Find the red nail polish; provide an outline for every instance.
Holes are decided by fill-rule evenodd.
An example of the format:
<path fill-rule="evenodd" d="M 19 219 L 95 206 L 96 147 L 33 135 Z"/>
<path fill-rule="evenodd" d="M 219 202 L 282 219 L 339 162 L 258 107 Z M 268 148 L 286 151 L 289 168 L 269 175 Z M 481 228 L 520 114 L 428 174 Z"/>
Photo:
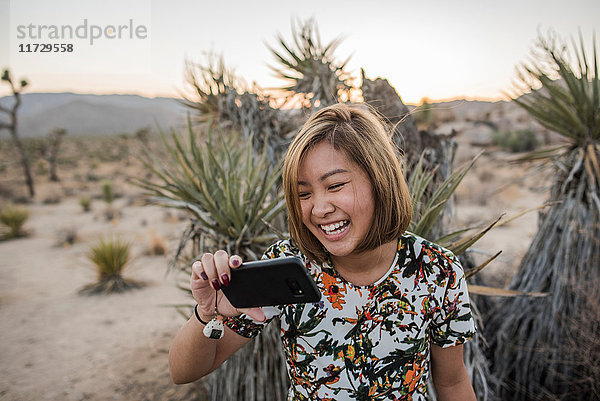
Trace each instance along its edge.
<path fill-rule="evenodd" d="M 217 280 L 215 279 L 214 278 L 211 282 L 212 285 L 214 289 L 218 291 L 220 288 L 220 286 Z"/>
<path fill-rule="evenodd" d="M 223 274 L 221 277 L 221 280 L 224 286 L 228 286 L 230 282 L 229 279 L 228 275 L 227 274 Z"/>
<path fill-rule="evenodd" d="M 200 277 L 204 280 L 208 280 L 208 277 L 205 272 L 201 272 L 200 275 Z"/>
<path fill-rule="evenodd" d="M 232 262 L 231 262 L 233 266 L 234 267 L 238 267 L 241 263 L 239 258 L 233 258 Z"/>

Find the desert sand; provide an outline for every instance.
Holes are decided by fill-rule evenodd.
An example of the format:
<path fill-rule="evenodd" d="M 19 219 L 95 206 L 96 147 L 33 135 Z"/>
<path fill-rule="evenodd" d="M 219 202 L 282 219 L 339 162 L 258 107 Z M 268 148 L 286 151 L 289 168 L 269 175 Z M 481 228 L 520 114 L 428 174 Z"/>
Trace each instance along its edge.
<path fill-rule="evenodd" d="M 0 399 L 8 401 L 21 400 L 187 400 L 195 385 L 174 386 L 169 379 L 167 358 L 170 342 L 184 320 L 171 305 L 191 302 L 189 297 L 176 287 L 176 282 L 186 279 L 166 268 L 187 222 L 179 212 L 144 204 L 140 189 L 125 182 L 126 174 L 142 174 L 144 169 L 134 162 L 124 170 L 119 162 L 99 162 L 94 171 L 98 178 L 111 177 L 120 196 L 113 205 L 121 214 L 117 221 L 107 221 L 104 216 L 105 204 L 99 197 L 99 181 L 87 182 L 83 177 L 90 168 L 90 161 L 59 169 L 60 183 L 49 182 L 45 175 L 37 173 L 38 194 L 33 202 L 27 205 L 32 214 L 25 226 L 30 236 L 0 242 Z M 469 174 L 457 192 L 453 224 L 458 226 L 484 221 L 505 213 L 509 216 L 523 209 L 541 205 L 546 198 L 543 175 L 530 175 L 526 167 L 506 165 L 508 154 L 490 148 Z M 125 293 L 99 296 L 82 296 L 77 293 L 83 286 L 95 280 L 95 272 L 85 253 L 100 236 L 117 235 L 133 243 L 134 260 L 124 276 L 145 282 L 146 287 Z M 533 212 L 491 232 L 476 245 L 476 258 L 480 260 L 502 249 L 504 253 L 482 273 L 491 281 L 503 285 L 510 279 L 537 229 L 537 213 Z M 16 161 L 8 165 L 8 174 L 2 178 L 3 202 L 7 200 L 7 191 L 24 191 Z M 457 164 L 466 160 L 481 149 L 460 140 Z M 147 253 L 153 236 L 163 238 L 168 254 L 155 256 Z M 71 245 L 58 244 L 63 230 L 75 231 L 78 239 Z M 82 194 L 92 194 L 92 211 L 85 213 L 77 201 Z"/>

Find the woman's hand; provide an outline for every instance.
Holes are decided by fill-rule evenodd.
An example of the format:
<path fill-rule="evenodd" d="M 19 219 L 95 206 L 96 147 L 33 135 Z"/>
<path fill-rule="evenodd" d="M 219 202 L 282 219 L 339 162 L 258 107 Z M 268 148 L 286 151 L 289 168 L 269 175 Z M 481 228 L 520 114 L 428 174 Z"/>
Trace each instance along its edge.
<path fill-rule="evenodd" d="M 215 306 L 215 290 L 217 293 L 217 306 L 218 314 L 224 316 L 235 316 L 244 313 L 256 320 L 261 321 L 265 321 L 265 315 L 261 308 L 238 309 L 233 306 L 220 290 L 221 286 L 228 286 L 231 279 L 231 268 L 236 268 L 242 265 L 242 260 L 240 256 L 234 255 L 230 257 L 225 251 L 219 250 L 213 254 L 207 253 L 203 254 L 199 260 L 195 261 L 192 265 L 192 271 L 190 283 L 192 294 L 198 305 L 198 311 L 202 317 L 210 317 L 214 316 Z"/>

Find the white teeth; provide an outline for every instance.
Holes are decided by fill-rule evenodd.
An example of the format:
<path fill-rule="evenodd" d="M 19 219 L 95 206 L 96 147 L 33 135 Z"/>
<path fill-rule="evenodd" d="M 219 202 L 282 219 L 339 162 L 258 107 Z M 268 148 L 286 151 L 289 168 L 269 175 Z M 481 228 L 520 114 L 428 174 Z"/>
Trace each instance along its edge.
<path fill-rule="evenodd" d="M 321 225 L 321 227 L 328 235 L 341 233 L 344 229 L 344 228 L 338 230 L 338 228 L 343 227 L 349 222 L 345 219 L 344 221 L 340 221 L 329 225 Z"/>

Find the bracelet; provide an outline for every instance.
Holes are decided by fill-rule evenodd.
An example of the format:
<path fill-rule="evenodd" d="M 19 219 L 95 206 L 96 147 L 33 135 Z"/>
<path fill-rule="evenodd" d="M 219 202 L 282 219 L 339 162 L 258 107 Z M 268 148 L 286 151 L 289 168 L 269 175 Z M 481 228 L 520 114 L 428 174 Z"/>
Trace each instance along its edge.
<path fill-rule="evenodd" d="M 209 324 L 201 319 L 199 314 L 197 310 L 198 304 L 194 307 L 194 312 L 196 317 L 199 322 L 205 325 Z"/>

